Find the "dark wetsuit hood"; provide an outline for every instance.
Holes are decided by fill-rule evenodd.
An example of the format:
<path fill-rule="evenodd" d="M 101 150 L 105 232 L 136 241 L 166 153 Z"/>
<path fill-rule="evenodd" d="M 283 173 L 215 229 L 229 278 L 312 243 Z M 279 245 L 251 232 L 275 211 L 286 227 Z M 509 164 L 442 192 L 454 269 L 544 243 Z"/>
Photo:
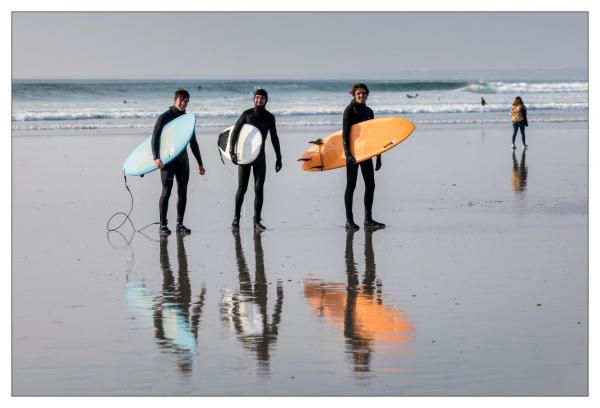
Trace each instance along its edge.
<path fill-rule="evenodd" d="M 260 95 L 264 97 L 265 97 L 266 101 L 264 105 L 258 107 L 255 103 L 254 109 L 256 114 L 258 115 L 262 115 L 266 110 L 266 105 L 268 102 L 268 94 L 266 90 L 262 89 L 258 89 L 254 92 L 254 96 Z"/>

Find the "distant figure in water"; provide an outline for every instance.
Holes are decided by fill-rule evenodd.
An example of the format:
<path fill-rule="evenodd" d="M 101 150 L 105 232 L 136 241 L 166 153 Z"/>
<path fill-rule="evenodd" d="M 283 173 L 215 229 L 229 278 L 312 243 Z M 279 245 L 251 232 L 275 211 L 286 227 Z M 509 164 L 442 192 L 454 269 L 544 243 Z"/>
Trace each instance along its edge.
<path fill-rule="evenodd" d="M 484 106 L 487 104 L 487 103 L 483 97 L 481 97 L 481 105 Z"/>
<path fill-rule="evenodd" d="M 408 94 L 406 94 L 406 97 L 409 98 L 415 98 L 419 96 L 418 94 L 413 95 L 415 96 Z"/>
<path fill-rule="evenodd" d="M 528 125 L 527 116 L 527 110 L 520 96 L 517 96 L 514 101 L 511 107 L 511 118 L 513 126 L 512 145 L 512 149 L 516 149 L 515 143 L 515 139 L 519 128 L 521 133 L 522 138 L 523 148 L 527 150 L 527 146 L 525 136 L 525 129 Z"/>
<path fill-rule="evenodd" d="M 123 103 L 126 104 L 127 104 L 127 100 L 123 100 Z"/>

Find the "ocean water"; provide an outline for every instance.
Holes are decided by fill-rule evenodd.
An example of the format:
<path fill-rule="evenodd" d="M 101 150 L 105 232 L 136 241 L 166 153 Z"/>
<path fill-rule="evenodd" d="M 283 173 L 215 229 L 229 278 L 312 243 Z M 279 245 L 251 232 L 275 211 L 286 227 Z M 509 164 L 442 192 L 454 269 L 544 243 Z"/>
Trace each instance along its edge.
<path fill-rule="evenodd" d="M 342 113 L 351 98 L 348 93 L 353 81 L 218 81 L 192 80 L 170 81 L 124 80 L 14 80 L 12 87 L 12 130 L 93 129 L 145 128 L 150 132 L 158 115 L 170 107 L 175 89 L 185 88 L 192 94 L 188 111 L 197 114 L 199 127 L 226 127 L 233 123 L 244 109 L 252 106 L 252 95 L 254 88 L 265 87 L 269 93 L 268 109 L 277 116 L 278 126 L 322 126 L 341 127 Z M 454 125 L 500 123 L 509 121 L 509 108 L 515 96 L 520 95 L 528 108 L 529 122 L 584 122 L 588 120 L 588 82 L 581 80 L 527 81 L 484 81 L 474 80 L 454 81 L 366 81 L 371 93 L 368 103 L 377 116 L 401 115 L 419 124 L 439 124 Z M 485 98 L 487 105 L 481 106 L 481 97 Z"/>

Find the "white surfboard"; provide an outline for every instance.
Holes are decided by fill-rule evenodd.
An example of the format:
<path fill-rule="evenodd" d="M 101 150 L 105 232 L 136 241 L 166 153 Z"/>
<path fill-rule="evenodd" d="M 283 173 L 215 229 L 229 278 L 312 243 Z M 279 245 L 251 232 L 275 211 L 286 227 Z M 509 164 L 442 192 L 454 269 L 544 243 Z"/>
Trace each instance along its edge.
<path fill-rule="evenodd" d="M 253 162 L 259 155 L 262 144 L 262 136 L 259 129 L 249 124 L 244 124 L 241 129 L 239 135 L 236 148 L 236 152 L 238 160 L 238 164 L 248 164 Z M 234 127 L 233 125 L 220 132 L 218 139 L 218 146 L 223 156 L 229 160 L 232 160 L 229 153 L 230 149 L 230 134 Z"/>

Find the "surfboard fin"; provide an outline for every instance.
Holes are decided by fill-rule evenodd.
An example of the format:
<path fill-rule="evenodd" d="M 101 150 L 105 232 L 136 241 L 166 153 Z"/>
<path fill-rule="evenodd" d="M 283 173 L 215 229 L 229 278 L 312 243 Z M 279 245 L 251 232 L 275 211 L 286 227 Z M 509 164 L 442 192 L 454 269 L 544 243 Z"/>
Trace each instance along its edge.
<path fill-rule="evenodd" d="M 319 146 L 324 144 L 323 140 L 320 138 L 314 141 L 309 141 L 309 144 L 314 144 Z"/>
<path fill-rule="evenodd" d="M 297 161 L 301 161 L 306 162 L 311 160 L 313 159 L 307 158 L 301 158 L 297 159 Z"/>
<path fill-rule="evenodd" d="M 316 165 L 314 166 L 309 167 L 312 169 L 318 169 L 323 170 L 324 166 L 320 165 Z"/>

